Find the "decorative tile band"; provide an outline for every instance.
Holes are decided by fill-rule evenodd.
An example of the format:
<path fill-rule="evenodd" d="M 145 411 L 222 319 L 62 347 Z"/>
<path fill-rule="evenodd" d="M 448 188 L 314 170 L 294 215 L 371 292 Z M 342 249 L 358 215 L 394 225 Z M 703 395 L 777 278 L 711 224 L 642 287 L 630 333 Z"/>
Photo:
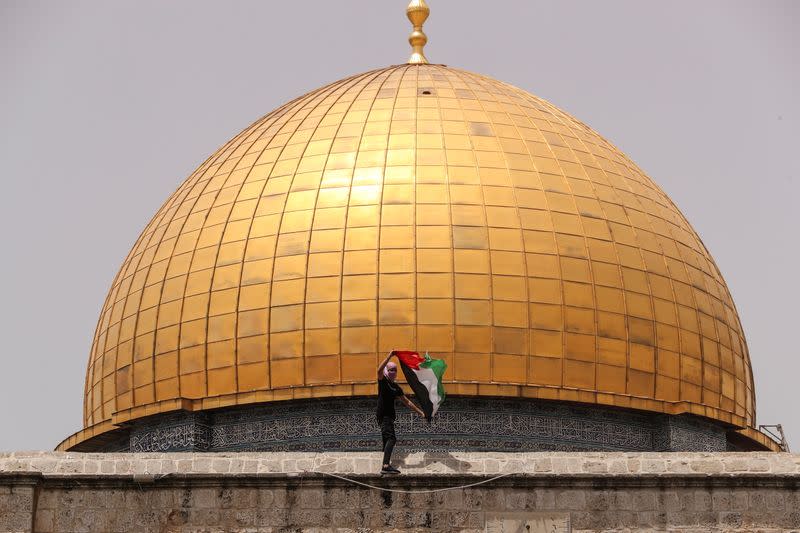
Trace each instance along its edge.
<path fill-rule="evenodd" d="M 726 429 L 690 415 L 674 416 L 536 400 L 449 398 L 430 425 L 410 412 L 399 412 L 396 425 L 399 450 L 412 451 L 726 451 Z M 380 432 L 374 416 L 374 399 L 360 398 L 344 400 L 307 400 L 222 409 L 199 413 L 179 412 L 140 420 L 131 427 L 128 447 L 122 445 L 104 451 L 162 452 L 169 451 L 342 451 L 375 450 L 380 448 Z"/>

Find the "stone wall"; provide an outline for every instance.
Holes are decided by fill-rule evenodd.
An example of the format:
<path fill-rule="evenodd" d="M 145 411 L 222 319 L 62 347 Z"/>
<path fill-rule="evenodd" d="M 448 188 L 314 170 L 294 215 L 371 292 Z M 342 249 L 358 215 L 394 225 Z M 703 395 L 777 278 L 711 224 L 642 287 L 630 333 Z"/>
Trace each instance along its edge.
<path fill-rule="evenodd" d="M 328 453 L 126 454 L 30 453 L 0 454 L 0 532 L 157 532 L 171 533 L 337 531 L 629 531 L 637 529 L 695 531 L 800 531 L 800 455 L 767 453 L 408 453 L 396 453 L 403 475 L 386 479 L 374 474 L 381 464 L 377 452 Z"/>

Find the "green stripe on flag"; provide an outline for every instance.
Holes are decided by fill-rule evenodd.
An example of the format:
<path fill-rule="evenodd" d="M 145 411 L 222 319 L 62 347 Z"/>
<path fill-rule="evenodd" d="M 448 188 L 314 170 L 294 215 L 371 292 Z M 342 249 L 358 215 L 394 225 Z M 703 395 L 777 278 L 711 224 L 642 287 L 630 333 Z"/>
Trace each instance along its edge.
<path fill-rule="evenodd" d="M 437 393 L 438 392 L 440 399 L 440 403 L 443 402 L 446 396 L 442 381 L 442 377 L 447 367 L 446 363 L 440 359 L 432 359 L 426 351 L 425 356 L 425 361 L 418 365 L 422 368 L 426 368 L 432 370 L 438 381 Z"/>

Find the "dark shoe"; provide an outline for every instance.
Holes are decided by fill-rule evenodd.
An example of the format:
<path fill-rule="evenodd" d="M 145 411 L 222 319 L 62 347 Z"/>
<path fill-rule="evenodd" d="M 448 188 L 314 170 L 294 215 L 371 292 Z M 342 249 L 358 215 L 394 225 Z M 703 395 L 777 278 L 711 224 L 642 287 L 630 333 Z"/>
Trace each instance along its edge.
<path fill-rule="evenodd" d="M 400 470 L 390 465 L 389 466 L 383 467 L 381 470 L 381 474 L 400 474 Z"/>

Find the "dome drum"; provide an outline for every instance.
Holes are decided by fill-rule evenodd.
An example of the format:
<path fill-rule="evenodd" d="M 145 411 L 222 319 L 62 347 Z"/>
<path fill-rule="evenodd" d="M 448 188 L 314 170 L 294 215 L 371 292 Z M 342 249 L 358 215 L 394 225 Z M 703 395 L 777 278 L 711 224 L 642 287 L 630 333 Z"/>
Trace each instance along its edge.
<path fill-rule="evenodd" d="M 374 373 L 380 358 L 392 348 L 426 350 L 447 361 L 448 410 L 480 400 L 520 405 L 520 414 L 573 407 L 590 418 L 625 412 L 633 428 L 644 411 L 650 428 L 699 424 L 718 437 L 737 429 L 753 447 L 770 447 L 755 435 L 755 401 L 749 355 L 738 315 L 722 276 L 699 237 L 665 193 L 629 159 L 591 129 L 544 100 L 497 80 L 441 65 L 413 64 L 374 70 L 333 83 L 290 102 L 252 124 L 205 161 L 162 206 L 139 237 L 114 281 L 100 316 L 87 369 L 83 430 L 62 443 L 61 449 L 79 449 L 127 431 L 132 436 L 185 419 L 198 426 L 225 418 L 214 411 L 265 413 L 276 408 L 287 414 L 314 405 L 358 405 L 375 392 Z"/>
<path fill-rule="evenodd" d="M 430 425 L 408 413 L 400 413 L 397 422 L 404 451 L 719 451 L 748 449 L 729 444 L 729 426 L 691 415 L 671 415 L 566 402 L 512 398 L 448 397 L 447 401 Z M 101 442 L 84 441 L 76 450 L 84 451 L 149 452 L 204 451 L 268 451 L 373 450 L 380 447 L 374 414 L 374 398 L 353 398 L 296 400 L 195 411 L 175 411 L 139 419 L 116 430 L 112 440 L 107 433 Z"/>

